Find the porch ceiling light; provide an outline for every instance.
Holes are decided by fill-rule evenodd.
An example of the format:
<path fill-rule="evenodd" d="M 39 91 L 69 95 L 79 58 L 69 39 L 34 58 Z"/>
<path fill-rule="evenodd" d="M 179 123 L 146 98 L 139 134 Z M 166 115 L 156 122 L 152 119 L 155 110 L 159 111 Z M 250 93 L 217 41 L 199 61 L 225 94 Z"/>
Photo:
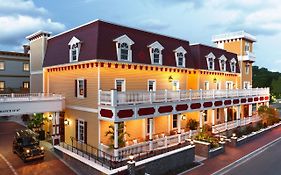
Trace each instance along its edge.
<path fill-rule="evenodd" d="M 186 120 L 186 115 L 182 115 L 181 118 L 182 120 Z"/>
<path fill-rule="evenodd" d="M 169 76 L 168 81 L 171 83 L 173 81 L 173 77 L 171 76 Z"/>
<path fill-rule="evenodd" d="M 132 154 L 129 155 L 129 160 L 132 161 L 133 161 L 134 157 L 134 155 Z"/>
<path fill-rule="evenodd" d="M 236 133 L 232 133 L 232 137 L 236 137 Z"/>
<path fill-rule="evenodd" d="M 64 123 L 67 127 L 69 124 L 69 120 L 65 119 L 64 122 Z"/>

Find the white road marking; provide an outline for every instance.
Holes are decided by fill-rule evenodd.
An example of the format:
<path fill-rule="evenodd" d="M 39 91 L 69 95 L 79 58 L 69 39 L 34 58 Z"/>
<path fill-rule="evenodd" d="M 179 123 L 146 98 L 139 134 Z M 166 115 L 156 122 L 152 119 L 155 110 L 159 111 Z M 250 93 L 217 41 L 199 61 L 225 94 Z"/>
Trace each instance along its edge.
<path fill-rule="evenodd" d="M 8 160 L 0 153 L 0 157 L 3 161 L 4 159 L 4 161 L 9 167 L 13 173 L 14 175 L 18 175 L 18 174 L 14 168 Z"/>

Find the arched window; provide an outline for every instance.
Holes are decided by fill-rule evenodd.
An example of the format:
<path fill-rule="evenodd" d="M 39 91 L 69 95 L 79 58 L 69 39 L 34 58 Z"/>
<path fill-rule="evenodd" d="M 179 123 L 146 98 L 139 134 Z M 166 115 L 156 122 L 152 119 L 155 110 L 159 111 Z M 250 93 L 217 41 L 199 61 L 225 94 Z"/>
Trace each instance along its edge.
<path fill-rule="evenodd" d="M 230 63 L 231 72 L 236 72 L 236 60 L 233 58 Z"/>
<path fill-rule="evenodd" d="M 181 46 L 179 47 L 178 48 L 174 50 L 175 54 L 176 62 L 177 67 L 185 67 L 185 54 L 187 53 L 185 49 Z"/>
<path fill-rule="evenodd" d="M 152 49 L 153 55 L 153 62 L 156 64 L 160 64 L 160 52 L 158 48 L 154 48 L 156 49 Z"/>
<path fill-rule="evenodd" d="M 206 58 L 209 71 L 210 70 L 215 70 L 215 56 L 212 52 L 210 53 L 206 56 Z"/>
<path fill-rule="evenodd" d="M 220 70 L 222 71 L 226 71 L 226 62 L 227 58 L 223 55 L 219 58 L 220 63 L 219 61 L 220 65 Z"/>
<path fill-rule="evenodd" d="M 72 62 L 77 62 L 79 57 L 80 48 L 81 46 L 81 42 L 78 38 L 74 37 L 72 37 L 72 38 L 68 44 L 69 46 L 69 61 Z"/>
<path fill-rule="evenodd" d="M 128 60 L 129 48 L 127 43 L 122 43 L 120 47 L 121 51 L 121 60 L 123 60 L 127 61 Z"/>

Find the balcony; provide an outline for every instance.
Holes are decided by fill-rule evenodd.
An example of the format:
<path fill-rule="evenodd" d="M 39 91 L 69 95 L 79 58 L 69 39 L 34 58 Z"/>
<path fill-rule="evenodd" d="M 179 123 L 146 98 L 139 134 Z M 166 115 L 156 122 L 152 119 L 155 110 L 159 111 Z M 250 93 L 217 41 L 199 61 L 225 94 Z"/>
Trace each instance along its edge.
<path fill-rule="evenodd" d="M 238 56 L 238 60 L 245 61 L 255 62 L 256 57 L 254 53 L 252 52 L 247 51 L 245 55 L 242 56 Z"/>
<path fill-rule="evenodd" d="M 9 94 L 0 94 L 0 116 L 18 115 L 21 114 L 40 113 L 47 112 L 62 111 L 64 108 L 64 100 L 65 100 L 63 96 L 56 94 L 38 93 L 34 93 L 18 94 L 13 93 Z"/>
<path fill-rule="evenodd" d="M 267 102 L 269 101 L 269 88 L 256 88 L 254 89 L 246 89 L 224 90 L 188 90 L 170 91 L 166 90 L 152 91 L 135 91 L 117 92 L 116 90 L 106 91 L 99 91 L 99 115 L 100 119 L 105 119 L 119 122 L 128 119 L 135 119 L 148 117 L 161 116 L 173 113 L 175 114 L 179 113 L 197 111 L 218 108 L 222 108 L 230 106 L 235 106 L 243 104 L 249 104 Z"/>

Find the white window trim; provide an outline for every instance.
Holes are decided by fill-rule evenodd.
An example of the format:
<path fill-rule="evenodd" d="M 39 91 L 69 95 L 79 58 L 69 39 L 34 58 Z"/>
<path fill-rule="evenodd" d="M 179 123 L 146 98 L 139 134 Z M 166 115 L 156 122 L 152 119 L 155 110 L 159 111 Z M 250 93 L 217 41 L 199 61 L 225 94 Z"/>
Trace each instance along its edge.
<path fill-rule="evenodd" d="M 163 63 L 163 57 L 162 50 L 165 48 L 157 41 L 155 41 L 155 42 L 147 46 L 149 49 L 150 56 L 151 60 L 151 64 L 162 65 Z M 154 63 L 154 56 L 152 52 L 153 49 L 157 49 L 155 48 L 159 49 L 159 63 Z"/>
<path fill-rule="evenodd" d="M 227 85 L 230 84 L 231 84 L 231 88 L 229 90 L 233 89 L 233 81 L 226 81 L 225 84 L 225 89 L 227 89 Z"/>
<path fill-rule="evenodd" d="M 83 78 L 78 78 L 77 80 L 76 78 L 77 84 L 77 98 L 82 99 L 86 98 L 84 97 L 85 93 L 85 82 L 84 84 L 85 79 Z M 79 81 L 82 81 L 83 83 L 83 92 L 84 92 L 82 97 L 79 92 Z"/>
<path fill-rule="evenodd" d="M 230 60 L 230 66 L 231 72 L 234 72 L 235 74 L 236 70 L 236 64 L 237 62 L 235 58 L 232 58 L 231 62 Z M 234 63 L 235 64 L 234 69 L 233 71 L 232 68 L 232 63 Z"/>
<path fill-rule="evenodd" d="M 220 70 L 222 71 L 226 71 L 226 64 L 227 58 L 223 55 L 219 58 L 220 62 L 219 60 Z M 222 69 L 222 62 L 224 62 L 224 69 Z"/>
<path fill-rule="evenodd" d="M 78 129 L 77 133 L 78 131 L 78 136 L 77 140 L 82 143 L 86 142 L 85 141 L 85 136 L 86 138 L 85 133 L 85 120 L 81 119 L 77 119 L 78 121 Z M 80 137 L 80 125 L 84 126 L 83 127 L 83 132 L 84 130 L 83 137 L 83 141 Z M 79 121 L 83 122 L 83 125 L 79 123 L 81 122 Z"/>
<path fill-rule="evenodd" d="M 216 58 L 214 54 L 211 52 L 206 56 L 205 55 L 208 67 L 208 71 L 209 70 L 215 70 L 215 58 Z M 213 60 L 213 62 L 212 69 L 210 67 L 209 58 L 212 58 Z"/>
<path fill-rule="evenodd" d="M 77 62 L 79 61 L 79 57 L 81 45 L 81 42 L 78 38 L 77 39 L 74 35 L 68 44 L 69 46 L 69 62 Z M 76 60 L 73 60 L 72 55 L 72 49 L 73 45 L 77 45 L 79 46 L 75 48 L 76 50 Z"/>
<path fill-rule="evenodd" d="M 157 84 L 156 79 L 148 79 L 147 82 L 147 89 L 149 92 L 149 83 L 150 81 L 154 81 L 155 83 L 155 88 L 154 86 L 153 91 L 156 91 Z"/>
<path fill-rule="evenodd" d="M 185 53 L 186 55 L 187 51 L 181 46 L 179 47 L 178 48 L 174 50 L 175 54 L 176 62 L 177 67 L 185 67 L 186 63 Z M 178 57 L 178 53 L 183 53 L 183 65 L 179 65 Z"/>
<path fill-rule="evenodd" d="M 115 81 L 115 89 L 117 89 L 117 81 L 119 80 L 124 81 L 124 86 L 122 88 L 122 92 L 125 92 L 126 90 L 126 79 L 124 78 L 116 78 Z"/>
<path fill-rule="evenodd" d="M 116 41 L 116 47 L 117 59 L 118 61 L 127 62 L 132 62 L 132 51 L 131 47 L 134 43 L 134 41 L 130 39 L 127 35 L 123 35 L 113 40 L 115 43 Z M 121 59 L 121 47 L 118 46 L 122 44 L 122 43 L 126 43 L 128 46 L 128 60 L 125 60 Z"/>

